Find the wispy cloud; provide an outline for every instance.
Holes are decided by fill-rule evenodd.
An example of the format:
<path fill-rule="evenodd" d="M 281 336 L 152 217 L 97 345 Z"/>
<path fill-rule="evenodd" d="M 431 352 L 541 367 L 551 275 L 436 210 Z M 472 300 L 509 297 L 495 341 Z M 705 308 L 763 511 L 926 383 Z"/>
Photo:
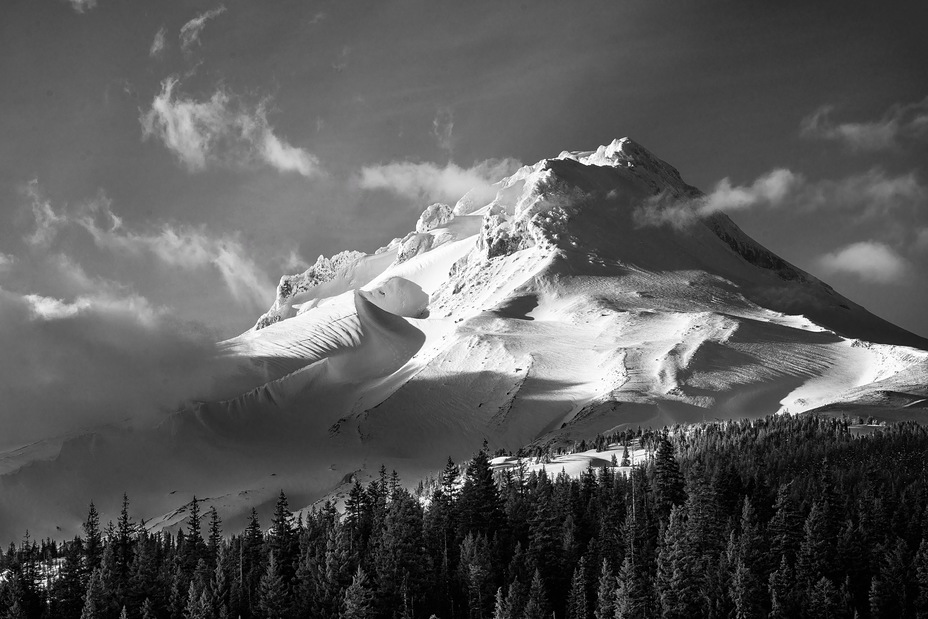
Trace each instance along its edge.
<path fill-rule="evenodd" d="M 321 22 L 327 18 L 327 14 L 323 12 L 317 12 L 307 23 L 307 25 L 315 25 Z"/>
<path fill-rule="evenodd" d="M 235 300 L 251 309 L 262 309 L 273 297 L 274 285 L 249 256 L 248 252 L 237 235 L 212 235 L 202 226 L 176 225 L 162 224 L 153 230 L 139 231 L 129 229 L 112 209 L 111 201 L 102 193 L 92 200 L 83 203 L 71 211 L 56 211 L 40 193 L 34 181 L 27 189 L 35 222 L 35 230 L 25 238 L 29 244 L 47 251 L 61 230 L 68 228 L 80 229 L 89 234 L 96 246 L 122 258 L 134 258 L 141 261 L 155 259 L 162 265 L 190 270 L 213 268 L 218 272 L 229 292 Z"/>
<path fill-rule="evenodd" d="M 149 57 L 157 57 L 163 52 L 166 46 L 166 27 L 161 27 L 155 35 L 149 50 Z"/>
<path fill-rule="evenodd" d="M 436 114 L 432 124 L 432 134 L 435 138 L 440 148 L 451 154 L 453 150 L 453 134 L 454 122 L 453 111 L 449 108 L 440 108 Z"/>
<path fill-rule="evenodd" d="M 801 121 L 801 136 L 836 141 L 856 151 L 881 150 L 898 146 L 902 140 L 925 138 L 928 134 L 928 97 L 920 101 L 908 104 L 895 104 L 886 111 L 880 119 L 874 121 L 835 123 L 832 119 L 832 114 L 835 108 L 831 105 L 823 105 Z"/>
<path fill-rule="evenodd" d="M 797 209 L 813 210 L 822 209 L 841 210 L 858 221 L 886 215 L 901 208 L 914 208 L 924 203 L 928 196 L 928 191 L 914 172 L 891 177 L 883 169 L 875 168 L 863 173 L 836 180 L 828 179 L 809 181 L 802 175 L 783 168 L 773 170 L 759 177 L 751 185 L 735 186 L 728 178 L 722 179 L 708 195 L 691 200 L 677 200 L 663 194 L 650 199 L 636 209 L 634 214 L 636 223 L 643 226 L 668 224 L 677 227 L 685 227 L 716 212 L 731 212 L 756 208 L 775 208 L 788 205 Z"/>
<path fill-rule="evenodd" d="M 193 45 L 198 42 L 200 34 L 205 27 L 208 20 L 212 19 L 220 15 L 226 11 L 226 7 L 223 4 L 192 19 L 183 25 L 180 31 L 180 40 L 181 48 L 184 52 L 188 52 Z"/>
<path fill-rule="evenodd" d="M 72 7 L 77 13 L 81 14 L 87 11 L 94 9 L 97 5 L 97 0 L 67 0 Z"/>
<path fill-rule="evenodd" d="M 469 168 L 463 168 L 452 162 L 443 167 L 430 163 L 396 162 L 362 168 L 358 181 L 360 188 L 370 190 L 386 190 L 405 197 L 426 202 L 440 201 L 453 203 L 469 191 L 474 191 L 481 198 L 492 199 L 496 192 L 492 185 L 506 176 L 513 174 L 521 165 L 517 160 L 507 158 L 484 160 Z"/>
<path fill-rule="evenodd" d="M 886 284 L 899 283 L 905 280 L 911 268 L 907 260 L 886 244 L 876 241 L 870 240 L 851 244 L 833 252 L 825 254 L 818 259 L 819 267 L 829 274 L 848 274 L 868 283 Z"/>
<path fill-rule="evenodd" d="M 812 183 L 803 183 L 795 199 L 799 205 L 811 208 L 834 208 L 849 212 L 859 219 L 864 219 L 887 215 L 891 212 L 903 207 L 918 207 L 928 199 L 928 190 L 914 172 L 893 176 L 888 175 L 885 171 L 879 168 L 873 168 L 865 172 L 836 180 L 827 179 Z"/>
<path fill-rule="evenodd" d="M 678 228 L 690 225 L 696 221 L 718 212 L 728 212 L 747 209 L 762 205 L 778 207 L 805 182 L 802 176 L 794 173 L 787 169 L 775 169 L 746 186 L 733 186 L 729 178 L 725 178 L 718 182 L 712 192 L 698 199 L 682 201 L 668 198 L 665 194 L 650 199 L 636 209 L 633 215 L 637 224 L 645 226 L 668 224 Z"/>
<path fill-rule="evenodd" d="M 267 119 L 266 100 L 251 107 L 223 89 L 217 90 L 209 100 L 199 101 L 175 94 L 177 79 L 170 78 L 163 81 L 161 93 L 155 96 L 150 109 L 140 116 L 144 139 L 151 137 L 158 139 L 192 172 L 203 170 L 209 164 L 248 166 L 259 162 L 270 166 L 281 172 L 295 172 L 306 177 L 321 173 L 318 159 L 306 150 L 291 145 L 275 134 Z"/>

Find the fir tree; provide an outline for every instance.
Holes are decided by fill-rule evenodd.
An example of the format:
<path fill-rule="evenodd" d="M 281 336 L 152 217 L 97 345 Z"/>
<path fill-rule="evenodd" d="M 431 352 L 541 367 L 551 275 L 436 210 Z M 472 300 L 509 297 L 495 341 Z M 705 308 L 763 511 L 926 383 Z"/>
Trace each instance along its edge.
<path fill-rule="evenodd" d="M 212 567 L 217 566 L 222 537 L 221 520 L 215 506 L 211 506 L 209 512 L 209 526 L 207 547 L 209 562 Z"/>
<path fill-rule="evenodd" d="M 840 617 L 847 617 L 849 613 L 841 592 L 830 579 L 822 576 L 812 589 L 810 595 L 808 612 L 811 617 L 826 619 L 836 619 Z"/>
<path fill-rule="evenodd" d="M 79 616 L 82 608 L 86 585 L 83 564 L 83 540 L 79 537 L 75 537 L 72 541 L 64 545 L 64 556 L 58 576 L 52 585 L 51 596 L 52 615 L 67 617 Z"/>
<path fill-rule="evenodd" d="M 753 508 L 749 500 L 745 498 L 740 524 L 741 534 L 736 538 L 733 531 L 728 551 L 728 561 L 733 571 L 730 593 L 737 619 L 750 619 L 762 615 L 763 602 L 766 595 L 763 584 L 762 563 L 763 559 L 762 552 L 763 539 L 760 533 Z"/>
<path fill-rule="evenodd" d="M 488 542 L 482 534 L 476 536 L 472 533 L 468 533 L 461 544 L 459 572 L 466 596 L 470 619 L 482 619 L 491 600 L 490 592 L 492 591 L 491 570 Z"/>
<path fill-rule="evenodd" d="M 99 515 L 92 500 L 89 507 L 87 517 L 82 526 L 84 534 L 84 555 L 85 573 L 88 580 L 94 569 L 99 566 L 102 559 L 103 547 L 102 538 L 100 530 Z"/>
<path fill-rule="evenodd" d="M 928 619 L 928 537 L 923 537 L 917 553 L 913 562 L 914 580 L 915 587 L 914 588 L 915 595 L 914 606 L 918 619 Z"/>
<path fill-rule="evenodd" d="M 675 457 L 673 446 L 665 435 L 661 435 L 659 441 L 654 463 L 654 494 L 656 509 L 659 515 L 663 517 L 669 516 L 670 510 L 674 505 L 680 505 L 685 501 L 684 484 L 680 469 Z"/>
<path fill-rule="evenodd" d="M 784 553 L 781 557 L 779 568 L 770 574 L 768 585 L 771 611 L 769 615 L 771 619 L 788 619 L 797 615 L 794 591 L 795 582 L 792 570 Z"/>
<path fill-rule="evenodd" d="M 610 567 L 608 559 L 604 558 L 601 567 L 597 587 L 597 593 L 596 606 L 594 612 L 594 619 L 613 619 L 614 614 L 615 589 L 616 583 L 615 577 Z"/>
<path fill-rule="evenodd" d="M 874 577 L 871 584 L 869 599 L 871 616 L 875 618 L 890 617 L 899 617 L 903 615 L 907 604 L 907 546 L 903 539 L 897 537 L 894 544 L 884 546 L 878 572 Z"/>
<path fill-rule="evenodd" d="M 590 614 L 589 601 L 587 595 L 588 584 L 586 570 L 586 562 L 585 557 L 581 557 L 580 561 L 574 571 L 567 603 L 566 615 L 567 619 L 590 619 Z"/>
<path fill-rule="evenodd" d="M 506 596 L 503 593 L 502 587 L 499 587 L 495 595 L 495 601 L 493 619 L 513 619 L 512 609 L 508 605 Z"/>
<path fill-rule="evenodd" d="M 550 616 L 550 610 L 547 595 L 540 571 L 536 569 L 533 576 L 526 603 L 522 615 L 524 619 L 548 619 Z"/>
<path fill-rule="evenodd" d="M 93 571 L 88 583 L 87 589 L 84 598 L 84 602 L 81 614 L 81 619 L 99 619 L 105 616 L 106 608 L 106 603 L 103 597 L 104 593 L 104 588 L 100 567 Z"/>
<path fill-rule="evenodd" d="M 261 616 L 267 619 L 281 619 L 288 616 L 289 601 L 286 584 L 278 567 L 276 555 L 271 551 L 266 570 L 260 581 L 259 588 L 258 608 Z"/>
<path fill-rule="evenodd" d="M 351 585 L 345 591 L 343 601 L 342 610 L 338 617 L 341 619 L 371 619 L 373 616 L 373 596 L 369 586 L 367 576 L 359 565 L 352 579 Z"/>
<path fill-rule="evenodd" d="M 503 511 L 500 504 L 500 496 L 494 480 L 487 453 L 484 448 L 476 454 L 466 469 L 465 480 L 460 492 L 458 504 L 459 525 L 461 529 L 459 535 L 460 539 L 468 532 L 492 537 L 503 518 Z"/>
<path fill-rule="evenodd" d="M 697 571 L 697 555 L 696 548 L 688 538 L 686 515 L 682 507 L 674 506 L 671 510 L 670 519 L 663 537 L 657 561 L 657 575 L 656 584 L 662 617 L 683 619 L 703 614 L 699 605 L 699 581 Z"/>

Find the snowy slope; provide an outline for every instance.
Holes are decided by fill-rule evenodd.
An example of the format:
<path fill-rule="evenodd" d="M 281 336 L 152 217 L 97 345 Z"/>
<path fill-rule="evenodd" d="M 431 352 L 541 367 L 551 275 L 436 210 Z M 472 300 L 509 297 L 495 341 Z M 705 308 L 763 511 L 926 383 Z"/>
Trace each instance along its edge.
<path fill-rule="evenodd" d="M 283 487 L 294 505 L 306 505 L 385 464 L 410 481 L 441 466 L 447 457 L 466 458 L 483 442 L 512 449 L 536 440 L 590 436 L 616 428 L 803 411 L 821 407 L 921 418 L 928 393 L 928 342 L 878 318 L 759 245 L 722 214 L 676 227 L 642 218 L 642 209 L 658 209 L 700 199 L 702 193 L 685 183 L 677 171 L 631 140 L 623 139 L 589 152 L 567 152 L 524 168 L 498 183 L 495 199 L 483 205 L 467 195 L 455 205 L 435 204 L 425 209 L 414 230 L 371 255 L 351 251 L 319 260 L 304 273 L 282 277 L 273 305 L 250 331 L 221 344 L 218 362 L 235 366 L 208 402 L 192 404 L 151 429 L 111 427 L 43 443 L 0 458 L 0 535 L 14 536 L 26 526 L 40 536 L 57 527 L 74 532 L 90 497 L 111 510 L 126 489 L 141 514 L 164 514 L 161 525 L 178 521 L 176 509 L 194 494 L 217 506 L 231 525 L 250 507 L 272 501 Z"/>

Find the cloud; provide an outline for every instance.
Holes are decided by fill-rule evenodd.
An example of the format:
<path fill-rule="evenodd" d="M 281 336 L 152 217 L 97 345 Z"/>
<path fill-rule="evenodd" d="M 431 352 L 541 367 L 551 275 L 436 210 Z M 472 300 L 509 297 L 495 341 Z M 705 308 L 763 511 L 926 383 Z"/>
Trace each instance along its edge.
<path fill-rule="evenodd" d="M 854 243 L 820 257 L 818 263 L 821 269 L 830 274 L 849 274 L 869 283 L 889 284 L 901 282 L 910 270 L 910 265 L 906 260 L 886 244 L 872 240 Z"/>
<path fill-rule="evenodd" d="M 878 168 L 837 180 L 825 179 L 810 182 L 802 175 L 780 167 L 759 177 L 749 186 L 733 186 L 729 178 L 722 179 L 709 194 L 695 199 L 681 200 L 662 194 L 649 199 L 634 211 L 636 224 L 646 226 L 669 224 L 681 229 L 717 212 L 731 212 L 756 208 L 778 208 L 787 204 L 798 209 L 814 210 L 823 209 L 843 210 L 859 221 L 887 216 L 903 208 L 918 209 L 928 198 L 928 191 L 914 172 L 893 177 Z"/>
<path fill-rule="evenodd" d="M 180 31 L 180 39 L 181 47 L 184 52 L 189 52 L 190 48 L 196 43 L 198 43 L 199 35 L 205 27 L 208 20 L 212 19 L 224 13 L 226 9 L 224 5 L 219 6 L 204 13 L 189 21 L 183 25 Z"/>
<path fill-rule="evenodd" d="M 283 172 L 295 172 L 307 177 L 321 173 L 318 159 L 306 150 L 291 145 L 275 134 L 267 119 L 265 100 L 253 107 L 246 106 L 241 100 L 222 89 L 218 90 L 206 102 L 175 95 L 176 78 L 163 80 L 161 93 L 155 96 L 150 109 L 140 116 L 144 140 L 153 137 L 161 141 L 192 172 L 201 171 L 211 164 L 227 165 L 240 167 L 263 163 Z"/>
<path fill-rule="evenodd" d="M 111 201 L 103 193 L 69 211 L 56 212 L 40 193 L 34 180 L 27 188 L 35 221 L 35 230 L 24 239 L 34 247 L 47 251 L 61 230 L 68 228 L 82 230 L 88 233 L 97 247 L 119 257 L 147 261 L 154 259 L 163 266 L 179 268 L 191 271 L 212 268 L 218 272 L 228 291 L 236 301 L 250 309 L 262 309 L 273 297 L 274 285 L 252 259 L 237 235 L 212 235 L 202 226 L 161 224 L 153 229 L 141 232 L 127 228 L 122 219 L 112 209 Z"/>
<path fill-rule="evenodd" d="M 831 105 L 823 105 L 801 121 L 800 132 L 802 136 L 841 142 L 855 151 L 882 150 L 898 146 L 901 140 L 920 139 L 928 135 L 928 97 L 915 103 L 892 105 L 879 120 L 868 122 L 852 122 L 836 124 L 831 117 L 835 107 Z"/>
<path fill-rule="evenodd" d="M 97 0 L 67 0 L 75 11 L 80 14 L 93 9 L 97 6 Z"/>
<path fill-rule="evenodd" d="M 449 108 L 440 108 L 433 120 L 432 134 L 435 138 L 440 148 L 446 151 L 450 154 L 453 149 L 453 132 L 454 124 L 453 111 Z"/>
<path fill-rule="evenodd" d="M 762 205 L 777 207 L 804 185 L 803 177 L 786 169 L 779 168 L 759 177 L 750 186 L 733 186 L 729 178 L 721 179 L 710 194 L 691 200 L 677 200 L 662 194 L 648 200 L 634 211 L 634 217 L 637 224 L 646 226 L 668 224 L 680 228 L 688 226 L 698 220 L 719 212 L 728 212 L 747 209 Z"/>
<path fill-rule="evenodd" d="M 362 168 L 357 182 L 362 189 L 373 190 L 387 190 L 399 195 L 424 202 L 433 202 L 438 201 L 454 203 L 470 190 L 475 199 L 492 199 L 497 191 L 492 185 L 503 178 L 514 173 L 521 165 L 517 160 L 507 158 L 484 160 L 469 168 L 463 168 L 451 162 L 443 167 L 430 163 L 395 162 Z"/>
<path fill-rule="evenodd" d="M 157 57 L 162 53 L 166 45 L 166 30 L 164 26 L 156 32 L 149 51 L 149 57 Z"/>
<path fill-rule="evenodd" d="M 166 310 L 154 307 L 145 298 L 136 295 L 120 296 L 107 293 L 86 294 L 70 300 L 34 294 L 20 294 L 0 287 L 0 372 L 4 378 L 0 387 L 0 426 L 4 427 L 0 448 L 7 448 L 49 436 L 60 436 L 89 426 L 131 419 L 136 422 L 151 421 L 190 398 L 208 395 L 219 375 L 214 359 L 216 352 L 213 335 L 200 326 L 175 320 Z"/>
<path fill-rule="evenodd" d="M 314 25 L 320 23 L 327 18 L 327 14 L 323 12 L 317 12 L 307 23 L 306 25 Z"/>
<path fill-rule="evenodd" d="M 884 216 L 902 207 L 918 207 L 928 199 L 928 191 L 914 172 L 896 176 L 888 176 L 886 172 L 878 168 L 874 168 L 863 173 L 846 177 L 835 181 L 828 179 L 802 185 L 796 201 L 809 208 L 833 208 L 854 211 L 860 219 Z"/>

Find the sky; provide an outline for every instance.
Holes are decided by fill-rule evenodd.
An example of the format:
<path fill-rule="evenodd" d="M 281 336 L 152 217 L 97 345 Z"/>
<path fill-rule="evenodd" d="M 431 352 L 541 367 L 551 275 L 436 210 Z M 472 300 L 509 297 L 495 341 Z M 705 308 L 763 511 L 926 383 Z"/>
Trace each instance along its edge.
<path fill-rule="evenodd" d="M 271 303 L 279 276 L 302 271 L 319 256 L 352 249 L 370 252 L 412 229 L 419 213 L 432 201 L 454 202 L 470 186 L 491 183 L 518 165 L 631 137 L 680 170 L 686 180 L 711 195 L 704 211 L 726 211 L 753 238 L 875 313 L 922 336 L 928 336 L 928 44 L 925 3 L 708 1 L 484 2 L 251 0 L 4 0 L 0 16 L 0 398 L 22 418 L 42 418 L 43 431 L 62 427 L 62 419 L 105 420 L 131 400 L 140 406 L 169 407 L 210 380 L 197 369 L 215 341 L 244 332 Z M 8 443 L 30 439 L 37 423 L 4 419 Z"/>

